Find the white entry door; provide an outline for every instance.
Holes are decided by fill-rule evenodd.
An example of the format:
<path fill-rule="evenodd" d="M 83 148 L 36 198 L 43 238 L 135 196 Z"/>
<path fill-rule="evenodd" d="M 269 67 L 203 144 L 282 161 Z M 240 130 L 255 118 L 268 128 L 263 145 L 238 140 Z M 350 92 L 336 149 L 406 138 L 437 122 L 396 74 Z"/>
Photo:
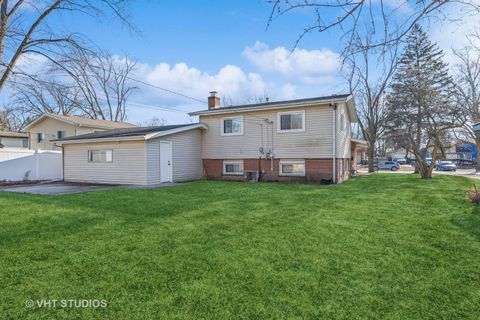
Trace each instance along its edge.
<path fill-rule="evenodd" d="M 172 146 L 171 142 L 161 141 L 160 144 L 160 179 L 161 183 L 168 182 L 172 182 Z"/>

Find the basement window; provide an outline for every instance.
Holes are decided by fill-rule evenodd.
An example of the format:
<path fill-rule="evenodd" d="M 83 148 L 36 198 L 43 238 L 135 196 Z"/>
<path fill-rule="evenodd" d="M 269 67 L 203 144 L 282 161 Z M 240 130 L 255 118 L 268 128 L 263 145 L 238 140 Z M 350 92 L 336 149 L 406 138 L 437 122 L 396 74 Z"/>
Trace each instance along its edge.
<path fill-rule="evenodd" d="M 305 161 L 303 160 L 281 160 L 280 163 L 280 170 L 279 174 L 282 176 L 305 176 Z"/>
<path fill-rule="evenodd" d="M 243 160 L 233 160 L 229 161 L 223 161 L 223 174 L 226 175 L 243 175 L 244 171 L 243 164 Z"/>
<path fill-rule="evenodd" d="M 106 163 L 113 162 L 113 151 L 111 150 L 89 150 L 88 153 L 88 162 L 101 163 Z"/>

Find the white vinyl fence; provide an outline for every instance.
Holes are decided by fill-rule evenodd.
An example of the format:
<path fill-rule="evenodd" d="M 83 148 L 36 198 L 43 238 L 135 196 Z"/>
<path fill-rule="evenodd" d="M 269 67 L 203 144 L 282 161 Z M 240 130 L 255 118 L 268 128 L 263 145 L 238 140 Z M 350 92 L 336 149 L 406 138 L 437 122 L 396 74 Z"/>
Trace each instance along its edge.
<path fill-rule="evenodd" d="M 16 148 L 2 148 L 0 151 L 0 181 L 5 180 L 9 181 L 34 180 L 61 180 L 63 171 L 62 166 L 62 151 L 33 150 Z"/>

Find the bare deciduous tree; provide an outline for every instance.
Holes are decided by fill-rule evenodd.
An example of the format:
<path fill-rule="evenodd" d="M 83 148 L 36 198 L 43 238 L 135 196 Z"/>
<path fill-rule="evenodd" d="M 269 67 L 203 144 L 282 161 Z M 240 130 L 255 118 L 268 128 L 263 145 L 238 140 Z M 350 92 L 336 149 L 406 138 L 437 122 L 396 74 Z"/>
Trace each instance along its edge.
<path fill-rule="evenodd" d="M 446 0 L 442 1 L 434 0 L 411 1 L 407 0 L 395 1 L 380 0 L 376 1 L 363 0 L 267 0 L 273 6 L 268 22 L 267 29 L 277 19 L 291 12 L 308 10 L 313 13 L 314 17 L 311 24 L 305 26 L 295 43 L 295 48 L 306 34 L 314 32 L 325 32 L 331 30 L 340 31 L 345 45 L 343 52 L 345 56 L 356 52 L 353 48 L 360 49 L 355 44 L 356 34 L 364 34 L 372 31 L 379 36 L 374 41 L 367 44 L 369 48 L 378 48 L 382 49 L 391 45 L 397 45 L 412 29 L 415 24 L 423 20 L 446 19 L 451 22 L 456 19 L 477 15 L 480 11 L 480 4 L 475 0 Z M 462 17 L 452 17 L 452 11 L 445 10 L 453 5 L 460 6 L 462 10 Z M 365 30 L 365 25 L 370 30 Z"/>
<path fill-rule="evenodd" d="M 68 115 L 76 113 L 79 107 L 82 103 L 79 88 L 75 86 L 70 86 L 65 83 L 43 80 L 37 78 L 33 79 L 28 78 L 26 82 L 16 82 L 13 88 L 13 93 L 11 99 L 14 111 L 21 113 L 27 118 L 33 119 L 45 113 Z"/>
<path fill-rule="evenodd" d="M 387 114 L 384 104 L 384 99 L 385 91 L 395 70 L 398 46 L 391 46 L 384 52 L 375 49 L 370 45 L 374 38 L 373 32 L 369 32 L 363 38 L 359 35 L 355 35 L 355 40 L 356 54 L 347 56 L 345 68 L 349 71 L 348 78 L 351 92 L 355 94 L 358 115 L 359 117 L 359 126 L 364 137 L 368 143 L 369 172 L 374 172 L 374 165 L 373 161 L 377 143 L 382 136 L 384 131 Z"/>
<path fill-rule="evenodd" d="M 53 70 L 70 78 L 74 86 L 78 88 L 82 103 L 78 105 L 81 113 L 91 118 L 115 121 L 124 121 L 126 118 L 126 104 L 128 99 L 137 87 L 130 85 L 129 77 L 135 66 L 135 62 L 127 58 L 119 59 L 108 54 L 81 51 L 68 55 L 59 60 L 55 60 L 53 64 Z"/>
<path fill-rule="evenodd" d="M 167 125 L 167 120 L 166 120 L 162 118 L 154 117 L 142 123 L 139 123 L 139 126 L 153 127 L 154 126 L 163 126 Z"/>
<path fill-rule="evenodd" d="M 462 49 L 453 51 L 459 62 L 455 66 L 457 103 L 462 106 L 462 111 L 459 116 L 462 124 L 462 132 L 465 137 L 470 140 L 474 140 L 476 145 L 476 150 L 480 150 L 480 132 L 473 132 L 473 125 L 480 122 L 480 49 L 472 46 L 469 46 Z M 480 162 L 480 153 L 476 152 L 477 167 Z"/>
<path fill-rule="evenodd" d="M 79 39 L 72 33 L 65 34 L 48 25 L 47 21 L 49 17 L 67 12 L 76 12 L 98 16 L 102 13 L 109 11 L 128 24 L 125 7 L 129 0 L 100 0 L 96 1 L 84 0 L 54 0 L 36 1 L 18 0 L 14 1 L 0 0 L 0 89 L 1 91 L 12 74 L 26 72 L 15 68 L 21 58 L 28 59 L 28 54 L 38 54 L 50 58 L 56 55 L 56 50 L 60 48 L 81 46 Z"/>

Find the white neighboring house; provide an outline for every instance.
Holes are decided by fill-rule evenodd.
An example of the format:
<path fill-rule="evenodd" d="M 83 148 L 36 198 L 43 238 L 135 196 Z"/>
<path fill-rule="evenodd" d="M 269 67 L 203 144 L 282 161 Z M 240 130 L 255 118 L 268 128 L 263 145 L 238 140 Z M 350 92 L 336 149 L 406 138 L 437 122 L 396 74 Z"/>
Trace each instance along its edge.
<path fill-rule="evenodd" d="M 168 182 L 176 182 L 200 179 L 203 175 L 201 155 L 201 140 L 202 132 L 208 128 L 204 125 L 199 123 L 164 126 L 127 128 L 110 130 L 51 141 L 63 147 L 64 180 L 68 182 L 81 182 L 115 184 L 152 185 Z"/>
<path fill-rule="evenodd" d="M 29 137 L 28 133 L 21 132 L 7 131 L 0 131 L 0 148 L 22 148 L 26 149 L 29 148 Z"/>

